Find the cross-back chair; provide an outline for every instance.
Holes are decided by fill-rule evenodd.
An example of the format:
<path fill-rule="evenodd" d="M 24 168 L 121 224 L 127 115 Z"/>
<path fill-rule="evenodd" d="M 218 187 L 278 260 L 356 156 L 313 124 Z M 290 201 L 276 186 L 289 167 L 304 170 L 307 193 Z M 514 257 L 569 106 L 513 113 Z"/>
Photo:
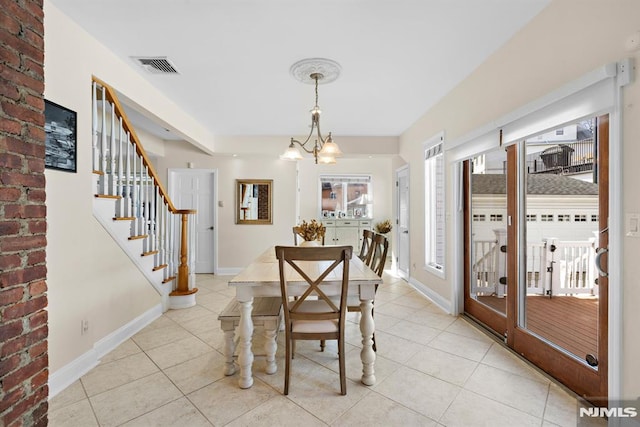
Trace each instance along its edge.
<path fill-rule="evenodd" d="M 364 263 L 368 265 L 370 261 L 373 254 L 373 239 L 376 233 L 371 230 L 365 229 L 363 232 L 363 241 L 361 247 L 360 253 L 358 256 Z"/>
<path fill-rule="evenodd" d="M 376 234 L 373 239 L 373 245 L 372 255 L 370 261 L 367 265 L 380 277 L 382 277 L 387 257 L 389 244 L 388 240 L 385 236 L 380 234 Z"/>
<path fill-rule="evenodd" d="M 368 265 L 379 277 L 382 277 L 387 257 L 389 244 L 388 239 L 383 235 L 377 234 L 373 237 L 373 241 L 371 247 L 372 256 Z M 347 312 L 360 312 L 360 299 L 356 296 L 350 296 L 347 300 Z M 377 352 L 375 337 L 375 333 L 372 338 L 373 342 L 373 350 Z M 322 339 L 320 342 L 321 351 L 324 351 L 325 343 Z M 377 291 L 378 286 L 376 285 L 375 290 Z"/>
<path fill-rule="evenodd" d="M 344 341 L 349 273 L 349 264 L 352 253 L 352 246 L 338 246 L 298 247 L 276 246 L 275 250 L 279 265 L 281 293 L 284 309 L 286 352 L 284 394 L 288 395 L 291 363 L 295 349 L 295 340 L 338 340 L 339 367 L 341 394 L 346 395 L 345 349 Z M 289 301 L 288 279 L 294 272 L 304 280 L 303 291 L 296 300 Z M 340 295 L 338 300 L 330 298 L 326 292 L 328 288 L 334 288 L 332 294 L 336 291 L 335 287 L 339 288 Z M 316 262 L 321 262 L 321 269 L 317 268 Z M 332 283 L 326 282 L 329 277 Z"/>

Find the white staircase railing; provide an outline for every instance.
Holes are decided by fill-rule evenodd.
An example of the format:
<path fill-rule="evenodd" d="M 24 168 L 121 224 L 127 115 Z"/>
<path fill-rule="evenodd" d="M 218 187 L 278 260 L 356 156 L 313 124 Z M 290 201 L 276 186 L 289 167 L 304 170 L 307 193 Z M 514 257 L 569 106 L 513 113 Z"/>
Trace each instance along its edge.
<path fill-rule="evenodd" d="M 97 178 L 96 187 L 96 199 L 110 199 L 114 201 L 112 222 L 129 221 L 127 241 L 141 241 L 141 252 L 132 256 L 153 258 L 152 274 L 142 271 L 161 294 L 169 294 L 169 308 L 187 307 L 195 303 L 193 296 L 197 290 L 193 285 L 193 248 L 194 236 L 193 221 L 187 221 L 190 215 L 195 214 L 195 210 L 178 210 L 172 203 L 135 132 L 128 120 L 113 90 L 103 82 L 94 77 L 92 86 L 93 104 L 93 137 L 92 141 L 94 174 Z M 161 275 L 160 283 L 154 283 L 157 274 Z M 172 283 L 168 292 L 163 284 Z"/>

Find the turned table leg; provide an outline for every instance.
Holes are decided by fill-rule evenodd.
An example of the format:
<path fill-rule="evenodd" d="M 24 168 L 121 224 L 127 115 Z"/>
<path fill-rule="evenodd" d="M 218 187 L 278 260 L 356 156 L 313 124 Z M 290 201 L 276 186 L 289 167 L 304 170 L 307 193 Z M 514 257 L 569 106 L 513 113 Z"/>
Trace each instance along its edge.
<path fill-rule="evenodd" d="M 278 321 L 266 321 L 264 327 L 264 332 L 265 342 L 264 346 L 266 357 L 266 365 L 265 372 L 269 375 L 277 373 L 277 365 L 275 360 L 275 356 L 277 349 L 277 342 L 276 342 L 279 323 Z"/>
<path fill-rule="evenodd" d="M 230 322 L 230 325 L 224 325 L 223 329 L 224 333 L 224 353 L 225 363 L 224 374 L 227 376 L 233 375 L 236 371 L 234 362 L 235 342 L 235 330 L 233 322 Z"/>
<path fill-rule="evenodd" d="M 240 321 L 238 329 L 239 333 L 239 353 L 238 360 L 240 371 L 239 386 L 244 389 L 249 388 L 253 385 L 252 368 L 254 357 L 251 346 L 253 330 L 252 311 L 252 306 L 253 298 L 251 298 L 247 301 L 240 301 Z"/>
<path fill-rule="evenodd" d="M 374 385 L 376 381 L 374 371 L 374 367 L 376 355 L 372 347 L 374 343 L 372 339 L 375 328 L 372 312 L 373 306 L 373 300 L 362 300 L 360 305 L 361 311 L 360 328 L 362 336 L 362 341 L 363 347 L 361 351 L 361 359 L 363 366 L 363 370 L 362 383 L 369 386 Z"/>

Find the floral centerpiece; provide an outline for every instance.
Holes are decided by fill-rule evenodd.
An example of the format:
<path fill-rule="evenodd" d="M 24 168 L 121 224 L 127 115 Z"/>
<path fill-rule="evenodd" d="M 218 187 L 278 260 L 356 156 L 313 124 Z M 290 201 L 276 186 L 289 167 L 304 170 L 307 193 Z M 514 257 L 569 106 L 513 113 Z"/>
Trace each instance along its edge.
<path fill-rule="evenodd" d="M 379 222 L 375 224 L 375 228 L 376 232 L 380 234 L 384 234 L 388 233 L 392 230 L 392 226 L 391 221 L 387 219 L 381 222 Z"/>
<path fill-rule="evenodd" d="M 303 221 L 298 227 L 299 231 L 298 234 L 306 241 L 314 241 L 322 239 L 324 236 L 326 231 L 326 227 L 321 223 L 313 219 L 309 222 Z"/>

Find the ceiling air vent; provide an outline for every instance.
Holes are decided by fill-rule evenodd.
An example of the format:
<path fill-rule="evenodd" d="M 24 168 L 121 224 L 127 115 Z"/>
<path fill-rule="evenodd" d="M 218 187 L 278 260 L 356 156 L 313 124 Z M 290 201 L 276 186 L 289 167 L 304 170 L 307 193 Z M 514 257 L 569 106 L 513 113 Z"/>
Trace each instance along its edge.
<path fill-rule="evenodd" d="M 143 68 L 148 72 L 154 74 L 179 74 L 175 67 L 171 63 L 166 57 L 132 57 Z"/>

